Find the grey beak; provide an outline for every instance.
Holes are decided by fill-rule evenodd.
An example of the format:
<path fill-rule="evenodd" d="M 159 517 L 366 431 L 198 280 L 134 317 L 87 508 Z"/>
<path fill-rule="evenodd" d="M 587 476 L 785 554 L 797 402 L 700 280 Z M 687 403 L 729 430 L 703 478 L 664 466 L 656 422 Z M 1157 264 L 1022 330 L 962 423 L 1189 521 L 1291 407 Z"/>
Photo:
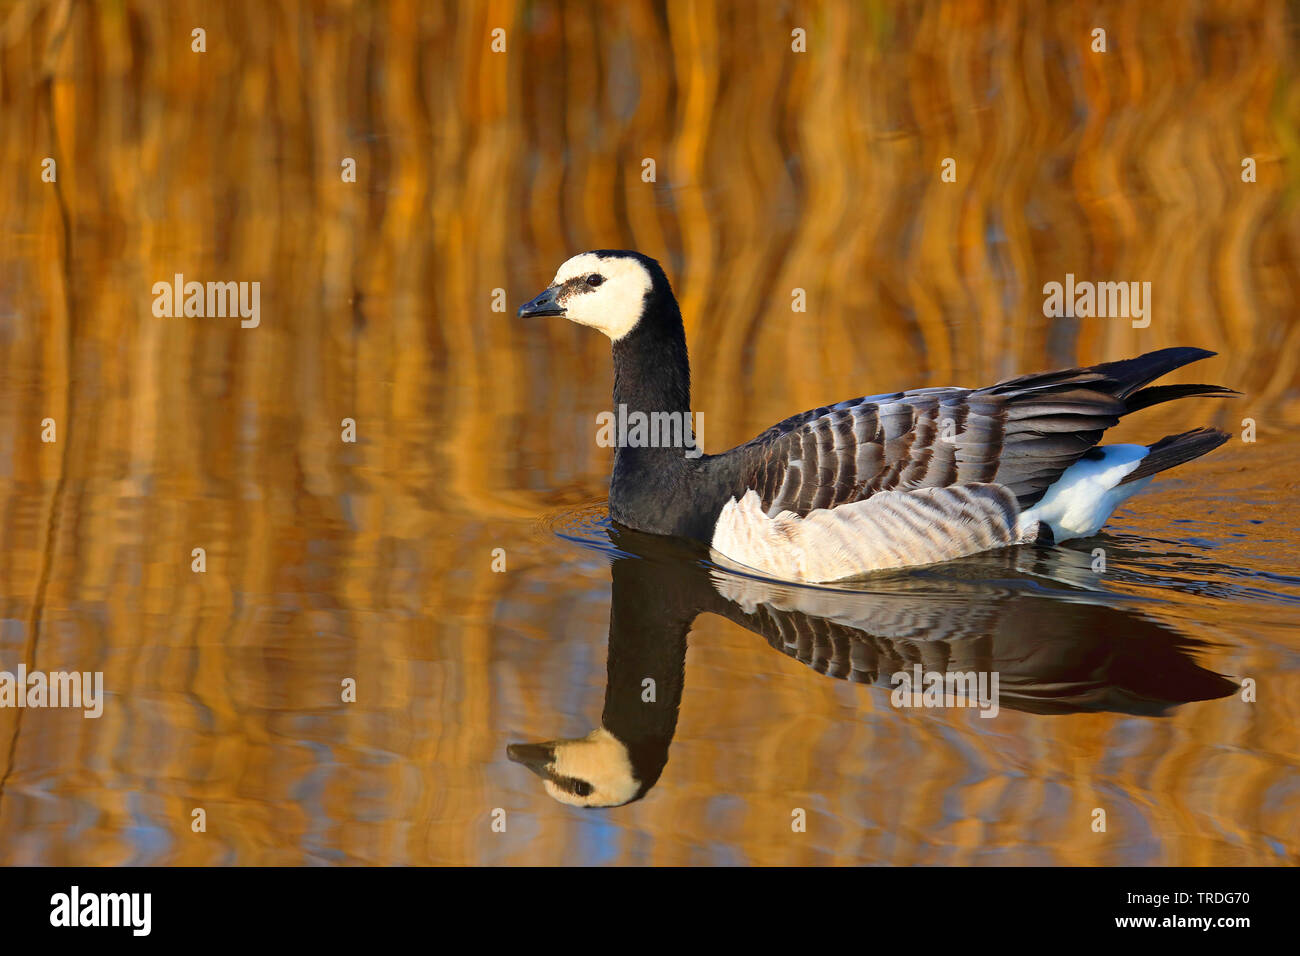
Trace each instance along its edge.
<path fill-rule="evenodd" d="M 546 768 L 555 760 L 555 754 L 553 746 L 549 743 L 539 743 L 535 744 L 524 743 L 507 745 L 507 755 L 510 760 L 523 765 L 542 778 L 547 776 Z"/>
<path fill-rule="evenodd" d="M 523 318 L 538 316 L 564 316 L 565 310 L 558 304 L 557 297 L 558 287 L 553 287 L 547 289 L 519 308 L 517 313 L 518 317 Z"/>

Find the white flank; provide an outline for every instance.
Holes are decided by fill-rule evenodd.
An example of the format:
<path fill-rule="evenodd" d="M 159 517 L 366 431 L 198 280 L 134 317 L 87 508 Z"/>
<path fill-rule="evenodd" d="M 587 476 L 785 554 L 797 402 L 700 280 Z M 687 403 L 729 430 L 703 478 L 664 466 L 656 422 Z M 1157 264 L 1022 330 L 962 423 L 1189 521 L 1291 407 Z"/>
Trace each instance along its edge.
<path fill-rule="evenodd" d="M 864 500 L 810 512 L 802 518 L 786 510 L 772 517 L 764 512 L 758 494 L 751 488 L 738 503 L 733 497 L 723 508 L 714 529 L 712 548 L 722 556 L 781 580 L 799 582 L 831 582 L 878 570 L 938 563 L 1034 538 L 1038 526 L 1034 523 L 1022 539 L 998 496 L 1008 497 L 1006 490 L 989 484 L 879 492 Z"/>
<path fill-rule="evenodd" d="M 1067 469 L 1038 502 L 1020 515 L 1019 527 L 1023 532 L 1041 522 L 1049 526 L 1056 541 L 1088 536 L 1097 532 L 1120 503 L 1145 488 L 1150 482 L 1152 475 L 1121 486 L 1120 482 L 1149 454 L 1149 448 L 1142 445 L 1123 444 L 1100 447 L 1100 459 L 1081 459 Z"/>

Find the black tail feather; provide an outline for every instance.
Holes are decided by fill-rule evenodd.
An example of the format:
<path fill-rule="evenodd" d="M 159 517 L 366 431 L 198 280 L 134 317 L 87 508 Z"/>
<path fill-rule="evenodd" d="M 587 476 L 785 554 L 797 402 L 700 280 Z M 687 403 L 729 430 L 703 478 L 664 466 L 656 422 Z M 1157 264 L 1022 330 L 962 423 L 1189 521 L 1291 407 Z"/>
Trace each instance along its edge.
<path fill-rule="evenodd" d="M 1209 427 L 1203 427 L 1179 434 L 1167 436 L 1150 446 L 1149 454 L 1141 460 L 1137 468 L 1123 479 L 1120 484 L 1128 483 L 1168 469 L 1201 456 L 1223 444 L 1231 437 L 1225 432 Z"/>
<path fill-rule="evenodd" d="M 1085 370 L 1100 375 L 1109 383 L 1114 383 L 1115 388 L 1106 390 L 1118 398 L 1126 399 L 1151 382 L 1181 367 L 1215 355 L 1212 351 L 1194 347 L 1173 347 L 1158 350 L 1128 359 L 1099 364 Z"/>
<path fill-rule="evenodd" d="M 1022 508 L 1031 506 L 1069 466 L 1102 440 L 1103 433 L 1130 412 L 1173 399 L 1198 395 L 1217 396 L 1237 394 L 1228 388 L 1200 384 L 1149 386 L 1153 381 L 1177 369 L 1216 354 L 1196 347 L 1175 347 L 1154 351 L 1136 357 L 1089 366 L 1020 376 L 970 393 L 968 402 L 975 416 L 995 417 L 1003 424 L 995 480 L 1011 488 Z M 1225 439 L 1206 437 L 1210 430 L 1164 439 L 1127 480 L 1132 481 L 1204 454 Z"/>
<path fill-rule="evenodd" d="M 1087 366 L 1019 376 L 986 389 L 994 394 L 1081 386 L 1119 398 L 1124 398 L 1140 388 L 1178 368 L 1216 354 L 1208 350 L 1191 347 L 1172 347 L 1151 352 L 1132 358 Z"/>
<path fill-rule="evenodd" d="M 1202 396 L 1240 396 L 1240 392 L 1222 386 L 1199 384 L 1172 385 L 1154 386 L 1142 388 L 1128 396 L 1126 400 L 1126 414 L 1161 403 L 1185 397 Z"/>

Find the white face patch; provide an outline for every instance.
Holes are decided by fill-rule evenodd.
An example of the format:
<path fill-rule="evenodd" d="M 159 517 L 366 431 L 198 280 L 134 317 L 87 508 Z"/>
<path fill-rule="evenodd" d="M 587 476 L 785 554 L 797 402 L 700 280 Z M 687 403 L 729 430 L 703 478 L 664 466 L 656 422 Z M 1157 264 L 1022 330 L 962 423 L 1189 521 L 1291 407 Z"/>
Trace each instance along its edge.
<path fill-rule="evenodd" d="M 591 253 L 584 253 L 566 260 L 557 273 L 551 287 L 562 287 L 557 299 L 568 320 L 598 329 L 616 342 L 632 330 L 641 319 L 645 295 L 652 287 L 652 276 L 637 259 L 619 257 L 601 258 Z M 587 284 L 587 277 L 601 276 L 600 284 L 594 287 Z M 572 280 L 577 280 L 568 288 L 563 288 Z"/>
<path fill-rule="evenodd" d="M 610 807 L 628 803 L 640 789 L 633 772 L 627 748 L 604 728 L 599 728 L 586 737 L 573 740 L 556 741 L 554 745 L 555 757 L 554 763 L 546 769 L 557 776 L 576 778 L 591 785 L 593 792 L 583 797 L 564 789 L 549 780 L 544 780 L 545 789 L 556 800 L 569 805 L 587 807 Z"/>

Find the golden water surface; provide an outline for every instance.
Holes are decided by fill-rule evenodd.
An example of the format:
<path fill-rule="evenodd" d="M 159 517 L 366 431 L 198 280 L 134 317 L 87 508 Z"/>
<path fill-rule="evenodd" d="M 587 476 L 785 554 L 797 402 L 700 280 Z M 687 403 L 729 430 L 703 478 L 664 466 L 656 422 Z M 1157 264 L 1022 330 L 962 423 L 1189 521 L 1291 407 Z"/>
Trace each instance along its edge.
<path fill-rule="evenodd" d="M 102 671 L 105 711 L 0 708 L 0 864 L 607 863 L 1293 864 L 1300 860 L 1300 531 L 1300 31 L 1286 2 L 693 3 L 22 2 L 0 6 L 0 670 Z M 609 342 L 587 328 L 513 316 L 573 252 L 634 247 L 663 261 L 683 305 L 706 450 L 720 451 L 803 408 L 898 387 L 961 384 L 1189 344 L 1220 353 L 1169 380 L 1232 385 L 1241 399 L 1188 399 L 1132 416 L 1115 435 L 1140 442 L 1208 423 L 1233 433 L 1225 447 L 1162 478 L 1118 513 L 1101 537 L 863 583 L 850 593 L 767 589 L 619 536 L 603 510 L 612 451 L 595 443 L 596 416 L 610 405 Z M 506 754 L 506 744 L 587 734 L 616 694 L 609 607 L 684 661 L 679 713 L 661 778 L 642 800 L 616 810 L 566 808 Z M 891 707 L 887 671 L 950 652 L 1024 678 L 998 713 Z M 1076 279 L 1151 282 L 1150 319 L 1044 317 L 1044 283 Z M 154 283 L 260 282 L 260 319 L 156 316 Z M 875 684 L 834 679 L 810 632 L 839 648 L 845 616 L 868 635 Z M 703 610 L 680 648 L 666 607 Z"/>

